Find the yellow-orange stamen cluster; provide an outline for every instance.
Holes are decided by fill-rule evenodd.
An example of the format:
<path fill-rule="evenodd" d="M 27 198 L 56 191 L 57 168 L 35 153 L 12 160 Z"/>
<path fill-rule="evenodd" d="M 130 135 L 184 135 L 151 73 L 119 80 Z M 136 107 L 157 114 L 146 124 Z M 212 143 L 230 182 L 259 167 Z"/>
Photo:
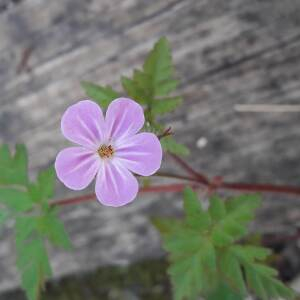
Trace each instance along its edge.
<path fill-rule="evenodd" d="M 112 146 L 110 145 L 102 145 L 97 151 L 100 157 L 103 158 L 108 158 L 112 157 L 113 153 L 114 155 L 114 150 Z"/>

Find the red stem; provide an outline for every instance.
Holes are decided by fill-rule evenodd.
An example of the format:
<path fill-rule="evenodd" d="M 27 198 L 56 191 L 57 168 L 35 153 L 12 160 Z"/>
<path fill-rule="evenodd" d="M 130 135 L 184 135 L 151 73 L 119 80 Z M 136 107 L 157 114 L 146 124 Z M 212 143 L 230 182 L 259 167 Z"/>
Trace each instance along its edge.
<path fill-rule="evenodd" d="M 221 177 L 216 177 L 211 180 L 208 179 L 208 177 L 196 171 L 182 159 L 176 155 L 170 154 L 174 161 L 186 171 L 190 176 L 186 176 L 182 175 L 166 173 L 155 174 L 155 176 L 159 176 L 183 180 L 189 183 L 183 183 L 163 185 L 144 187 L 140 189 L 139 193 L 166 192 L 179 192 L 183 190 L 185 186 L 190 186 L 194 188 L 201 186 L 201 185 L 207 188 L 209 193 L 215 191 L 219 189 L 223 189 L 237 191 L 260 192 L 278 193 L 282 193 L 294 195 L 300 195 L 300 187 L 288 186 L 283 185 L 261 184 L 236 183 L 224 182 Z M 57 200 L 52 202 L 51 205 L 63 205 L 76 204 L 89 201 L 95 199 L 95 194 L 90 194 L 66 199 Z"/>
<path fill-rule="evenodd" d="M 182 159 L 178 156 L 174 154 L 169 154 L 177 164 L 183 168 L 186 172 L 195 178 L 198 179 L 199 182 L 204 184 L 207 185 L 209 184 L 209 182 L 208 178 L 204 175 L 196 171 L 191 167 Z"/>
<path fill-rule="evenodd" d="M 178 184 L 160 185 L 154 186 L 144 187 L 139 190 L 139 193 L 143 193 L 164 192 L 181 192 L 187 186 L 192 186 L 190 187 L 195 188 L 199 185 L 195 184 L 191 185 L 192 184 L 186 184 L 180 183 L 182 184 Z M 96 195 L 93 193 L 85 195 L 76 197 L 74 197 L 65 199 L 57 200 L 51 202 L 51 206 L 57 206 L 72 205 L 76 204 L 90 201 L 95 199 Z"/>
<path fill-rule="evenodd" d="M 281 193 L 296 195 L 300 195 L 300 187 L 288 186 L 281 185 L 263 184 L 257 184 L 237 183 L 225 183 L 225 182 L 219 186 L 221 187 L 219 188 L 225 188 L 225 189 L 242 191 L 257 192 Z"/>

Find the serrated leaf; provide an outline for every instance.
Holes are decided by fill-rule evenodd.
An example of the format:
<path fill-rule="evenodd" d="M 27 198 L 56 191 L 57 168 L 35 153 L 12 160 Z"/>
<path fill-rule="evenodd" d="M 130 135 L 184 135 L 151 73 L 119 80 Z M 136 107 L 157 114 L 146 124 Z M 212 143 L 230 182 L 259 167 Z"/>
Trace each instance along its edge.
<path fill-rule="evenodd" d="M 157 94 L 157 86 L 162 82 L 168 79 L 172 76 L 173 71 L 172 64 L 171 52 L 170 47 L 168 41 L 165 37 L 161 37 L 154 47 L 151 51 L 147 57 L 143 66 L 144 72 L 151 78 L 151 82 L 153 91 L 153 95 L 156 96 Z"/>
<path fill-rule="evenodd" d="M 55 180 L 56 180 L 54 168 L 53 166 L 39 172 L 35 183 L 30 184 L 28 188 L 30 196 L 33 202 L 42 202 L 51 198 L 54 196 L 55 184 Z"/>
<path fill-rule="evenodd" d="M 86 93 L 91 99 L 96 101 L 102 108 L 106 109 L 111 102 L 111 101 L 119 97 L 119 94 L 115 91 L 109 86 L 105 86 L 105 87 L 89 82 L 84 81 L 81 84 Z"/>
<path fill-rule="evenodd" d="M 11 188 L 0 188 L 0 202 L 10 209 L 13 210 L 20 212 L 22 211 L 26 211 L 32 208 L 33 204 L 27 192 L 26 192 Z"/>
<path fill-rule="evenodd" d="M 191 188 L 187 187 L 184 191 L 184 209 L 186 217 L 186 223 L 196 229 L 200 231 L 203 231 L 208 229 L 211 224 L 211 220 L 209 214 L 205 211 L 204 211 L 200 202 L 196 194 Z"/>
<path fill-rule="evenodd" d="M 212 232 L 212 236 L 215 244 L 219 246 L 224 246 L 228 245 L 237 240 L 246 234 L 247 230 L 247 226 L 249 222 L 253 220 L 254 216 L 254 212 L 260 203 L 260 199 L 256 196 L 252 195 L 246 196 L 245 195 L 231 199 L 225 203 L 226 215 L 222 218 L 219 221 L 215 220 L 215 224 Z M 214 201 L 215 202 L 219 201 L 216 198 Z"/>
<path fill-rule="evenodd" d="M 270 254 L 271 256 L 271 252 L 269 249 L 261 247 L 249 245 L 235 245 L 231 247 L 231 251 L 241 260 L 246 261 L 250 261 L 252 262 L 256 260 L 265 260 Z"/>
<path fill-rule="evenodd" d="M 42 237 L 38 235 L 37 226 L 38 228 L 38 218 L 35 216 L 21 216 L 16 219 L 16 228 L 15 226 L 16 240 L 17 260 L 16 264 L 21 274 L 21 283 L 29 300 L 37 300 L 39 297 L 40 290 L 46 277 L 51 275 L 51 269 L 49 264 L 48 255 Z"/>
<path fill-rule="evenodd" d="M 173 78 L 173 70 L 171 52 L 169 44 L 166 38 L 161 38 L 154 46 L 145 60 L 142 70 L 134 70 L 132 78 L 122 77 L 121 81 L 124 89 L 128 95 L 138 102 L 146 106 L 145 115 L 146 121 L 154 127 L 156 122 L 157 124 L 156 117 L 161 114 L 167 113 L 172 111 L 180 105 L 182 101 L 181 97 L 170 97 L 170 93 L 175 90 L 179 82 Z M 182 146 L 177 146 L 177 153 L 180 152 L 185 153 L 188 151 Z"/>
<path fill-rule="evenodd" d="M 45 246 L 42 240 L 38 239 L 35 239 L 25 244 L 22 248 L 18 247 L 18 258 L 17 265 L 21 273 L 21 281 L 23 289 L 24 289 L 29 300 L 38 300 L 40 291 L 46 278 L 47 277 L 51 276 L 51 268 L 49 263 L 48 256 Z"/>
<path fill-rule="evenodd" d="M 166 136 L 161 139 L 161 144 L 164 150 L 166 151 L 177 155 L 186 156 L 190 154 L 190 152 L 188 148 L 182 144 L 177 143 L 174 139 L 174 138 L 170 136 Z"/>
<path fill-rule="evenodd" d="M 170 79 L 170 78 L 163 81 L 161 81 L 159 85 L 157 85 L 155 93 L 156 98 L 157 97 L 163 97 L 168 95 L 173 91 L 174 91 L 179 83 L 179 81 L 174 79 Z"/>
<path fill-rule="evenodd" d="M 293 299 L 293 292 L 276 278 L 277 272 L 263 262 L 271 252 L 267 249 L 257 246 L 237 244 L 237 240 L 247 234 L 247 225 L 254 217 L 254 212 L 260 202 L 256 195 L 240 196 L 224 201 L 215 196 L 210 201 L 210 206 L 208 210 L 204 210 L 194 192 L 189 188 L 184 191 L 184 206 L 185 216 L 184 220 L 173 223 L 168 220 L 160 220 L 155 224 L 162 233 L 164 249 L 169 253 L 170 267 L 168 272 L 171 277 L 175 300 L 194 299 L 201 295 L 206 299 L 218 299 L 212 291 L 217 288 L 217 283 L 222 283 L 230 287 L 224 297 L 232 300 L 243 299 L 248 293 L 247 288 L 263 299 L 279 299 L 279 297 L 286 299 Z"/>
<path fill-rule="evenodd" d="M 229 287 L 227 284 L 221 283 L 212 293 L 208 295 L 207 300 L 244 300 L 245 298 L 245 297 L 240 295 L 230 288 Z"/>
<path fill-rule="evenodd" d="M 132 79 L 129 78 L 122 75 L 121 80 L 123 88 L 127 93 L 129 97 L 141 104 L 145 104 L 148 102 L 147 95 L 147 91 L 143 90 L 138 84 L 137 82 Z"/>
<path fill-rule="evenodd" d="M 239 262 L 233 254 L 225 249 L 226 250 L 220 251 L 219 258 L 219 266 L 222 278 L 227 282 L 228 286 L 230 286 L 232 290 L 238 292 L 240 295 L 245 296 L 247 295 L 247 292 L 241 268 Z"/>
<path fill-rule="evenodd" d="M 0 185 L 26 185 L 28 182 L 28 174 L 27 176 L 28 166 L 27 153 L 26 149 L 24 145 L 16 145 L 15 155 L 11 154 L 7 145 L 2 145 L 0 148 Z"/>
<path fill-rule="evenodd" d="M 215 196 L 214 196 L 210 198 L 209 213 L 212 219 L 216 221 L 218 221 L 224 217 L 225 217 L 226 213 L 226 210 L 225 205 L 223 200 Z"/>
<path fill-rule="evenodd" d="M 182 98 L 180 97 L 169 97 L 171 98 L 167 98 L 156 100 L 158 101 L 153 102 L 152 109 L 152 113 L 156 115 L 158 115 L 168 113 L 176 109 L 182 102 Z"/>
<path fill-rule="evenodd" d="M 17 144 L 16 146 L 16 150 L 15 155 L 13 160 L 14 168 L 18 170 L 19 175 L 18 176 L 19 183 L 22 184 L 26 185 L 28 182 L 28 156 L 27 151 L 25 145 L 21 144 Z"/>
<path fill-rule="evenodd" d="M 16 241 L 17 249 L 20 245 L 22 248 L 22 243 L 29 239 L 37 228 L 38 221 L 37 217 L 33 216 L 19 216 L 16 218 L 15 229 L 16 237 Z"/>
<path fill-rule="evenodd" d="M 53 245 L 65 248 L 66 249 L 71 249 L 72 247 L 70 239 L 65 230 L 64 224 L 59 220 L 57 216 L 55 211 L 51 211 L 53 212 L 49 213 L 45 216 L 39 219 L 39 225 L 38 223 L 39 230 L 41 234 L 49 239 Z"/>
<path fill-rule="evenodd" d="M 235 256 L 239 263 L 241 267 L 245 272 L 247 284 L 252 291 L 258 296 L 262 299 L 269 299 L 273 298 L 278 299 L 283 297 L 285 299 L 294 299 L 294 292 L 277 279 L 277 271 L 261 262 L 261 260 L 265 260 L 268 254 L 269 254 L 269 250 L 261 247 L 252 246 L 248 245 L 233 245 L 230 249 L 230 253 Z"/>

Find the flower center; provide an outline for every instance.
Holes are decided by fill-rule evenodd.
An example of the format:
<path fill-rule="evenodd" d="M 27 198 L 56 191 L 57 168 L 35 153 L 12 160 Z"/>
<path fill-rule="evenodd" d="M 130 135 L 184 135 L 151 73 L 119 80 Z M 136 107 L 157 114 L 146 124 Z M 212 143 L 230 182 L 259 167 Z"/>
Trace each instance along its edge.
<path fill-rule="evenodd" d="M 114 150 L 112 146 L 110 145 L 101 145 L 99 149 L 97 151 L 100 157 L 103 158 L 109 158 L 113 156 L 114 152 Z"/>

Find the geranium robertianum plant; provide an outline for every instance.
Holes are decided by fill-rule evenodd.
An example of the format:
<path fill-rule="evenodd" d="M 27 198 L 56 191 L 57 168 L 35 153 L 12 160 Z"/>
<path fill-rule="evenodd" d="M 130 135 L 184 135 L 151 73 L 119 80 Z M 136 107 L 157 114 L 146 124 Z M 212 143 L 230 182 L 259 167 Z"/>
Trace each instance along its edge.
<path fill-rule="evenodd" d="M 62 223 L 58 216 L 58 210 L 61 205 L 78 204 L 98 199 L 102 204 L 116 207 L 124 205 L 133 205 L 138 192 L 184 192 L 184 216 L 183 220 L 175 219 L 157 218 L 152 220 L 162 237 L 163 247 L 168 254 L 170 265 L 168 272 L 172 283 L 174 299 L 196 299 L 200 296 L 206 300 L 243 299 L 250 294 L 256 295 L 260 299 L 294 299 L 294 292 L 277 279 L 277 271 L 267 265 L 266 260 L 270 253 L 268 249 L 245 242 L 248 233 L 247 226 L 254 218 L 255 210 L 261 205 L 258 194 L 242 195 L 223 200 L 216 195 L 210 196 L 208 209 L 204 209 L 196 194 L 197 189 L 206 189 L 210 194 L 220 188 L 238 191 L 279 192 L 300 195 L 300 187 L 227 183 L 217 177 L 212 180 L 195 170 L 180 157 L 190 154 L 186 147 L 175 140 L 170 129 L 158 121 L 160 116 L 177 108 L 182 102 L 181 97 L 172 95 L 179 82 L 173 78 L 173 69 L 169 44 L 165 38 L 161 38 L 147 57 L 141 70 L 134 70 L 132 78 L 122 77 L 123 93 L 116 92 L 110 87 L 87 82 L 81 83 L 89 99 L 75 103 L 62 115 L 61 126 L 63 136 L 77 145 L 62 150 L 58 153 L 55 164 L 55 171 L 53 166 L 38 173 L 35 181 L 29 180 L 27 153 L 24 146 L 18 144 L 13 155 L 6 144 L 0 147 L 0 225 L 11 219 L 15 220 L 16 262 L 20 274 L 21 284 L 29 300 L 39 299 L 45 280 L 51 277 L 51 267 L 45 242 L 49 242 L 55 246 L 71 249 L 71 243 Z M 68 199 L 54 200 L 55 173 L 65 186 L 74 190 L 84 189 L 96 178 L 95 193 Z M 138 187 L 138 179 L 135 175 L 148 176 L 163 176 L 178 179 L 182 182 L 166 185 L 151 185 Z M 172 157 L 187 175 L 159 172 L 163 153 Z"/>

